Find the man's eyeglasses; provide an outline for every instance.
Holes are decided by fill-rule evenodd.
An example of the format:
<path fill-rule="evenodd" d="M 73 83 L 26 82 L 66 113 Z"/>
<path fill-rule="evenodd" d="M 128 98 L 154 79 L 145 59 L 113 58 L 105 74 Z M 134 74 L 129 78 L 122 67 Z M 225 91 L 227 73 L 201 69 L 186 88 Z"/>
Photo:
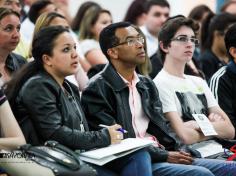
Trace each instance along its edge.
<path fill-rule="evenodd" d="M 136 38 L 129 38 L 124 42 L 116 44 L 112 47 L 115 47 L 120 45 L 127 44 L 129 46 L 135 46 L 138 42 L 140 44 L 144 44 L 144 38 L 142 37 L 138 37 Z"/>
<path fill-rule="evenodd" d="M 190 42 L 196 46 L 200 45 L 199 44 L 199 40 L 193 37 L 190 38 L 184 35 L 180 35 L 176 37 L 171 40 L 172 41 L 178 41 L 184 43 L 186 43 L 190 41 Z"/>

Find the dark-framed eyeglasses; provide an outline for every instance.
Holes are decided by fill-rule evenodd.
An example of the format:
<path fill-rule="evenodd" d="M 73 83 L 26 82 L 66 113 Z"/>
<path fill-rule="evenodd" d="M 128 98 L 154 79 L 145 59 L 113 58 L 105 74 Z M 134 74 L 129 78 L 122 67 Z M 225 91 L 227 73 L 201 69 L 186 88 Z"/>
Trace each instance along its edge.
<path fill-rule="evenodd" d="M 127 44 L 129 46 L 135 46 L 138 42 L 140 44 L 144 44 L 145 41 L 143 37 L 137 37 L 133 38 L 129 38 L 124 42 L 119 43 L 114 45 L 113 47 L 115 47 L 121 45 Z"/>
<path fill-rule="evenodd" d="M 177 41 L 185 44 L 190 41 L 190 42 L 196 46 L 199 46 L 199 40 L 198 39 L 193 37 L 189 37 L 185 35 L 180 35 L 176 37 L 171 40 L 172 41 Z"/>

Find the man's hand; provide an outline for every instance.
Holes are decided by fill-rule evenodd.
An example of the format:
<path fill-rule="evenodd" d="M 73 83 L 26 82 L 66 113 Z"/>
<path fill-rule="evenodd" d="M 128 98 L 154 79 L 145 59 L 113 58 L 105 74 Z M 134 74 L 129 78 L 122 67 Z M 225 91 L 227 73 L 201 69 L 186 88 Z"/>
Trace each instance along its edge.
<path fill-rule="evenodd" d="M 172 163 L 181 164 L 185 164 L 189 165 L 192 164 L 193 160 L 193 159 L 190 154 L 182 151 L 178 152 L 169 152 L 168 155 L 167 162 Z"/>

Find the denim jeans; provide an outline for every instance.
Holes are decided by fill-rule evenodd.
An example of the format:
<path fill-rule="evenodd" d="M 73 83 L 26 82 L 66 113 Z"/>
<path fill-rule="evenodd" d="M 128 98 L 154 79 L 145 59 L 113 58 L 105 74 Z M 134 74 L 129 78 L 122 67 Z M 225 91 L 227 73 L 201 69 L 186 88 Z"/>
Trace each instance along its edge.
<path fill-rule="evenodd" d="M 115 160 L 101 167 L 102 166 L 98 166 L 92 165 L 97 171 L 99 176 L 119 176 L 117 175 L 124 176 L 152 176 L 152 169 L 151 160 L 150 156 L 148 152 L 144 150 L 139 150 L 139 151 L 132 153 L 131 154 Z"/>
<path fill-rule="evenodd" d="M 235 176 L 236 174 L 236 162 L 232 161 L 228 161 L 213 159 L 195 159 L 192 165 L 176 164 L 169 163 L 165 162 L 161 163 L 156 163 L 152 165 L 153 173 L 154 176 L 190 176 L 188 175 L 195 176 Z"/>

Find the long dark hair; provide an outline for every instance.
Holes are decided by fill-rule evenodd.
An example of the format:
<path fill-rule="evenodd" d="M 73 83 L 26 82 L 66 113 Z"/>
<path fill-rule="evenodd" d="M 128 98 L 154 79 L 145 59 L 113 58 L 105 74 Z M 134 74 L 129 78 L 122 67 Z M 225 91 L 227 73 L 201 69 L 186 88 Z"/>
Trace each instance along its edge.
<path fill-rule="evenodd" d="M 202 52 L 206 50 L 207 49 L 211 50 L 211 48 L 213 41 L 214 36 L 214 32 L 217 31 L 223 35 L 226 31 L 225 30 L 230 26 L 228 25 L 232 24 L 236 22 L 236 15 L 231 14 L 227 13 L 222 13 L 217 15 L 211 14 L 208 15 L 203 22 L 201 30 L 201 50 Z"/>
<path fill-rule="evenodd" d="M 51 27 L 46 27 L 40 30 L 35 36 L 32 43 L 32 54 L 34 58 L 34 61 L 24 65 L 23 67 L 16 72 L 12 78 L 5 86 L 6 91 L 5 92 L 12 107 L 14 107 L 15 101 L 16 98 L 21 88 L 27 80 L 39 72 L 44 70 L 42 56 L 45 54 L 52 56 L 53 54 L 53 49 L 55 45 L 55 41 L 58 37 L 61 34 L 65 32 L 69 32 L 69 30 L 61 26 L 49 26 Z"/>

